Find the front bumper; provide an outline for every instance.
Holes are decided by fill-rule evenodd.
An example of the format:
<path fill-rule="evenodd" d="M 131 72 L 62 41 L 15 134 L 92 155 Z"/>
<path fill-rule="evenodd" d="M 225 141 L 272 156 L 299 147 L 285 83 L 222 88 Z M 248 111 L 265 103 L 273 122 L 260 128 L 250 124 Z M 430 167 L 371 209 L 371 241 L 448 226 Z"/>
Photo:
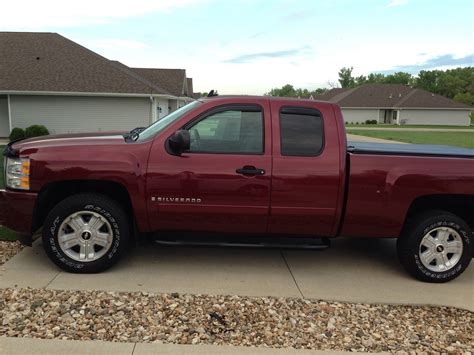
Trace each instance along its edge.
<path fill-rule="evenodd" d="M 22 192 L 6 190 L 0 190 L 0 224 L 19 233 L 20 235 L 20 241 L 25 244 L 30 245 L 31 243 L 32 227 L 33 215 L 37 194 L 30 192 Z"/>

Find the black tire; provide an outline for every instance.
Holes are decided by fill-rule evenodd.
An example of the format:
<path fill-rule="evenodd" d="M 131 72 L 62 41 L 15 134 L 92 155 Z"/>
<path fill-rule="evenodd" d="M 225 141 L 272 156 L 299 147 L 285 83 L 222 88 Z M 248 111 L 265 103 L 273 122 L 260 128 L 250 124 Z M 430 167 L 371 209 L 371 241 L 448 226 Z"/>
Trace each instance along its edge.
<path fill-rule="evenodd" d="M 430 211 L 417 216 L 407 224 L 397 242 L 397 250 L 399 259 L 404 268 L 414 277 L 424 282 L 441 283 L 449 281 L 461 275 L 468 266 L 471 260 L 472 237 L 472 233 L 466 222 L 462 219 L 455 215 L 445 211 Z M 455 264 L 447 270 L 440 272 L 436 272 L 427 268 L 423 263 L 420 257 L 420 245 L 425 235 L 429 232 L 440 227 L 449 227 L 458 233 L 462 242 L 463 248 L 462 253 L 459 259 Z"/>
<path fill-rule="evenodd" d="M 56 265 L 66 271 L 74 273 L 95 273 L 103 271 L 109 268 L 118 261 L 125 252 L 129 244 L 130 228 L 127 216 L 120 205 L 107 197 L 97 194 L 79 194 L 67 198 L 56 205 L 49 213 L 44 223 L 42 237 L 43 245 L 47 255 Z M 111 244 L 106 250 L 105 254 L 96 260 L 85 262 L 75 260 L 66 254 L 59 245 L 58 238 L 58 234 L 60 227 L 65 220 L 67 218 L 75 213 L 82 212 L 93 212 L 99 215 L 109 223 L 111 231 L 109 233 L 112 235 Z"/>

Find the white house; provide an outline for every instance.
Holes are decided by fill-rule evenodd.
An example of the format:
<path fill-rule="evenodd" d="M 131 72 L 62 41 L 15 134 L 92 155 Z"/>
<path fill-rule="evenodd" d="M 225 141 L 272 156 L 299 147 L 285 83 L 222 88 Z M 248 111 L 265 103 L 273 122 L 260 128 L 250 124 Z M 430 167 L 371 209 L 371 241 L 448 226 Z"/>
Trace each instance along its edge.
<path fill-rule="evenodd" d="M 90 131 L 126 131 L 139 126 L 147 126 L 192 99 L 192 79 L 188 78 L 184 69 L 152 69 L 130 68 L 121 63 L 107 59 L 56 33 L 34 33 L 0 32 L 0 137 L 6 137 L 14 127 L 25 128 L 34 124 L 44 124 L 51 133 L 70 133 Z"/>
<path fill-rule="evenodd" d="M 367 84 L 352 88 L 335 88 L 313 99 L 328 101 L 336 103 L 341 107 L 345 121 L 351 123 L 362 123 L 368 120 L 375 120 L 379 123 L 397 124 L 436 125 L 455 125 L 466 126 L 470 125 L 469 115 L 473 108 L 439 95 L 420 89 L 414 89 L 404 85 L 392 84 Z"/>

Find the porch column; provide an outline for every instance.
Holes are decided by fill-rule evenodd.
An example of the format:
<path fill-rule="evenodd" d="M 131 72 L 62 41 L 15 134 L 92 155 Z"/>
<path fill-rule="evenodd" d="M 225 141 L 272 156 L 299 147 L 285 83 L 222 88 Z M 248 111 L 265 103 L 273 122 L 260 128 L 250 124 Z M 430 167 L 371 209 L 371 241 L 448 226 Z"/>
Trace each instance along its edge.
<path fill-rule="evenodd" d="M 12 125 L 11 107 L 10 96 L 10 95 L 7 95 L 7 104 L 8 110 L 9 126 L 9 132 L 11 132 L 13 128 Z"/>
<path fill-rule="evenodd" d="M 153 123 L 157 121 L 157 101 L 156 97 L 150 97 L 151 101 L 151 111 L 152 109 L 151 116 L 151 122 L 149 123 Z"/>

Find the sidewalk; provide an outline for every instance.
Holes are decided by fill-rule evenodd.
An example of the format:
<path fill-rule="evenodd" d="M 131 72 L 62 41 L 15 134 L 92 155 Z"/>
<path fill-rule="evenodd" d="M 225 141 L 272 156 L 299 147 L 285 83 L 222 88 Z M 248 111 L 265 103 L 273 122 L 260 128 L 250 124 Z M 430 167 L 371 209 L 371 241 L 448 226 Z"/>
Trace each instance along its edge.
<path fill-rule="evenodd" d="M 125 343 L 94 341 L 52 340 L 25 338 L 18 338 L 0 337 L 0 353 L 3 355 L 21 355 L 25 354 L 46 355 L 81 354 L 85 355 L 89 354 L 114 355 L 146 355 L 159 354 L 178 355 L 182 354 L 205 355 L 240 354 L 247 355 L 330 355 L 349 354 L 349 352 L 305 350 L 285 348 L 241 347 L 234 346 L 206 345 L 155 344 L 151 343 Z"/>
<path fill-rule="evenodd" d="M 384 131 L 395 131 L 418 132 L 467 132 L 474 133 L 474 129 L 460 128 L 404 128 L 370 127 L 347 127 L 347 130 L 361 130 Z"/>

